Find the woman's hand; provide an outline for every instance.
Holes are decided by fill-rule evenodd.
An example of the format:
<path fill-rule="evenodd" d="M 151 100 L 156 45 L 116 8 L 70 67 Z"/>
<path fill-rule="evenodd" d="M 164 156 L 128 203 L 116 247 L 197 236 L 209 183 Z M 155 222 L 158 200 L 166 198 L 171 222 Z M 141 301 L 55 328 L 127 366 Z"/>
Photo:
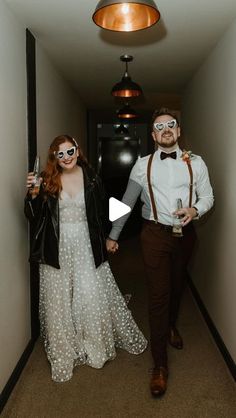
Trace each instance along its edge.
<path fill-rule="evenodd" d="M 33 172 L 29 172 L 31 173 L 28 173 L 26 186 L 28 189 L 32 187 L 34 183 L 35 179 L 34 173 Z"/>
<path fill-rule="evenodd" d="M 117 242 L 118 241 L 113 240 L 109 238 L 107 238 L 106 243 L 106 247 L 107 251 L 111 253 L 115 253 L 118 250 L 119 246 Z"/>
<path fill-rule="evenodd" d="M 37 178 L 37 182 L 36 179 L 36 177 L 33 172 L 29 172 L 27 177 L 26 186 L 28 190 L 28 191 L 32 197 L 33 198 L 34 198 L 39 194 L 40 186 L 42 182 L 42 178 Z"/>

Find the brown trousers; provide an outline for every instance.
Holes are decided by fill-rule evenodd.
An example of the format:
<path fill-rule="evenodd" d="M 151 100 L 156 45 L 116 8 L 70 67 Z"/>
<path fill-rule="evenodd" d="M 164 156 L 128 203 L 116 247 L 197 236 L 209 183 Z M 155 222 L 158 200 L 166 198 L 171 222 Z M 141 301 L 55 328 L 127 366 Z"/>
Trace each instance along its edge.
<path fill-rule="evenodd" d="M 183 228 L 183 237 L 176 237 L 172 236 L 172 228 L 150 221 L 144 221 L 141 236 L 141 243 L 147 279 L 149 313 L 150 333 L 151 350 L 155 366 L 167 366 L 167 342 L 169 329 L 170 325 L 175 326 L 177 320 L 180 302 L 185 281 L 187 274 L 187 265 L 190 259 L 196 239 L 196 235 L 192 222 Z"/>

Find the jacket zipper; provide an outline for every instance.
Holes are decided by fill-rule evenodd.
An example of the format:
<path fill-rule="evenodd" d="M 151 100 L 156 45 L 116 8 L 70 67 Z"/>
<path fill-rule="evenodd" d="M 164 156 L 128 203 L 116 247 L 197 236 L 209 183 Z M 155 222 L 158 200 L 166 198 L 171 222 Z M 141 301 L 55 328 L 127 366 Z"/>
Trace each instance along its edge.
<path fill-rule="evenodd" d="M 45 215 L 42 220 L 42 222 L 38 231 L 35 237 L 36 241 L 44 225 L 45 219 Z"/>
<path fill-rule="evenodd" d="M 28 201 L 29 206 L 33 217 L 34 217 L 34 213 L 31 201 Z"/>

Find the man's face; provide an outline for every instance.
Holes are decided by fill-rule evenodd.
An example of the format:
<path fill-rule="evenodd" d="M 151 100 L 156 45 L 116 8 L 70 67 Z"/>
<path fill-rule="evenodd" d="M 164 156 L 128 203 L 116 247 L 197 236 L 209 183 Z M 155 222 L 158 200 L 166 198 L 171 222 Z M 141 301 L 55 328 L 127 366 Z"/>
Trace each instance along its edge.
<path fill-rule="evenodd" d="M 175 119 L 170 115 L 161 115 L 156 118 L 153 124 L 153 129 L 152 136 L 154 140 L 160 147 L 165 148 L 173 148 L 176 144 L 180 135 L 180 129 L 178 126 L 176 119 Z"/>

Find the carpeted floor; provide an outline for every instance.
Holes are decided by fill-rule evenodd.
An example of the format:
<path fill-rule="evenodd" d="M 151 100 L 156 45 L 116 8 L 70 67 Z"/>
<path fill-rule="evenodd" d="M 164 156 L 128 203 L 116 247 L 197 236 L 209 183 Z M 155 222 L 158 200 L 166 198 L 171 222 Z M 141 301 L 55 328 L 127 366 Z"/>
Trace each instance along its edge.
<path fill-rule="evenodd" d="M 39 340 L 9 400 L 2 413 L 2 418 L 124 418 L 128 417 L 139 418 L 236 418 L 236 395 L 235 384 L 192 298 L 190 291 L 186 289 L 183 300 L 179 323 L 179 329 L 184 339 L 184 348 L 181 352 L 169 347 L 169 361 L 170 375 L 168 383 L 168 391 L 162 399 L 153 399 L 149 392 L 149 369 L 153 366 L 149 349 L 139 356 L 131 355 L 121 350 L 117 350 L 117 356 L 115 360 L 106 364 L 103 369 L 97 370 L 86 366 L 76 367 L 72 380 L 62 384 L 51 381 L 50 370 L 41 341 Z M 129 306 L 140 327 L 148 338 L 147 306 L 143 267 L 138 242 L 135 238 L 121 242 L 119 253 L 111 258 L 112 268 L 122 293 L 132 295 Z"/>

